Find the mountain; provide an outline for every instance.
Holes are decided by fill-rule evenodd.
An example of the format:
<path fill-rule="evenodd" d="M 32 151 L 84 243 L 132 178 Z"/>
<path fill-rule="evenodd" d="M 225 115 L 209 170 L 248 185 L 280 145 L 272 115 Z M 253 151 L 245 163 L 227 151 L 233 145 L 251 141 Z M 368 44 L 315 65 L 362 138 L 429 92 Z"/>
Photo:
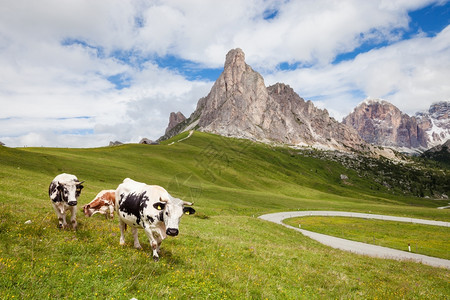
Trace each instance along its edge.
<path fill-rule="evenodd" d="M 416 118 L 417 118 L 419 127 L 426 133 L 427 137 L 427 147 L 435 146 L 441 144 L 450 138 L 450 101 L 442 101 L 431 105 L 428 111 L 416 113 Z"/>
<path fill-rule="evenodd" d="M 366 144 L 354 129 L 341 123 L 330 117 L 327 111 L 318 108 L 310 101 L 306 101 L 299 96 L 287 85 L 280 83 L 266 87 L 262 76 L 245 63 L 245 53 L 240 49 L 232 49 L 226 56 L 224 70 L 214 84 L 207 96 L 199 100 L 196 109 L 189 118 L 170 129 L 166 133 L 160 140 L 164 140 L 181 132 L 194 128 L 201 131 L 227 136 L 242 138 L 269 143 L 278 143 L 291 145 L 312 146 L 330 149 L 349 150 L 354 149 L 361 150 L 365 149 Z"/>
<path fill-rule="evenodd" d="M 423 129 L 418 126 L 418 121 L 415 117 L 411 117 L 403 113 L 395 106 L 387 101 L 376 99 L 369 99 L 359 104 L 348 116 L 343 119 L 343 123 L 356 129 L 360 136 L 368 143 L 380 146 L 415 148 L 427 148 L 427 137 Z"/>
<path fill-rule="evenodd" d="M 443 144 L 442 145 L 438 145 L 426 151 L 421 155 L 422 157 L 438 161 L 446 165 L 450 166 L 450 139 Z"/>
<path fill-rule="evenodd" d="M 358 105 L 348 116 L 343 119 L 343 123 L 353 127 L 366 142 L 374 145 L 401 148 L 419 149 L 424 150 L 443 142 L 450 137 L 450 102 L 441 102 L 433 104 L 428 111 L 419 113 L 412 117 L 402 112 L 394 105 L 384 100 L 376 99 L 367 99 Z"/>
<path fill-rule="evenodd" d="M 186 117 L 180 112 L 174 113 L 176 112 L 173 112 L 170 114 L 168 127 L 167 127 L 165 132 L 166 134 L 177 125 L 182 122 L 186 120 Z"/>

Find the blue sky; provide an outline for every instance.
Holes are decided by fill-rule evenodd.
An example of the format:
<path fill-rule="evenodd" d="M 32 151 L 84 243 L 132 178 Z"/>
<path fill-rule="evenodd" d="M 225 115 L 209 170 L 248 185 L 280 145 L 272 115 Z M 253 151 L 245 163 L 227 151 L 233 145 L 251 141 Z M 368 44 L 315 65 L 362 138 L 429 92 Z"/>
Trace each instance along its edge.
<path fill-rule="evenodd" d="M 366 98 L 384 98 L 408 114 L 427 109 L 433 102 L 450 100 L 450 2 L 437 0 L 375 0 L 371 1 L 351 0 L 251 0 L 247 1 L 171 0 L 159 1 L 123 0 L 46 0 L 29 2 L 25 0 L 3 0 L 0 9 L 0 102 L 0 141 L 10 146 L 94 147 L 108 145 L 109 141 L 137 142 L 142 138 L 157 139 L 164 132 L 171 111 L 181 111 L 187 116 L 194 111 L 198 98 L 205 97 L 222 71 L 226 53 L 233 48 L 240 48 L 246 53 L 246 62 L 263 75 L 266 86 L 279 82 L 289 84 L 302 98 L 313 101 L 318 107 L 327 109 L 332 116 L 339 120 Z"/>

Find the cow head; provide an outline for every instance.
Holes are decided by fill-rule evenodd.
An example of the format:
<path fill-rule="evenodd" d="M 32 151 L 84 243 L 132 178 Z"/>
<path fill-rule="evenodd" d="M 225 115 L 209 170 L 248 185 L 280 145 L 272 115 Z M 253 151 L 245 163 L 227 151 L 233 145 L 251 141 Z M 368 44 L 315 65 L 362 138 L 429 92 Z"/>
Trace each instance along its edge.
<path fill-rule="evenodd" d="M 84 181 L 81 182 L 77 180 L 78 181 L 67 182 L 63 183 L 59 182 L 57 182 L 57 190 L 59 195 L 60 201 L 68 202 L 66 203 L 71 206 L 76 206 L 77 204 L 77 198 L 80 196 L 82 187 L 84 186 L 82 184 Z"/>
<path fill-rule="evenodd" d="M 195 209 L 189 206 L 193 205 L 193 203 L 187 202 L 177 198 L 171 197 L 171 201 L 162 201 L 162 199 L 158 202 L 153 205 L 155 209 L 160 210 L 162 215 L 161 219 L 164 221 L 166 228 L 166 234 L 170 236 L 177 236 L 179 232 L 179 224 L 181 217 L 185 214 L 191 215 L 195 213 Z"/>
<path fill-rule="evenodd" d="M 97 213 L 104 214 L 108 219 L 108 216 L 112 218 L 114 217 L 115 194 L 115 190 L 103 190 L 89 203 L 83 206 L 83 210 L 85 215 L 89 217 Z"/>

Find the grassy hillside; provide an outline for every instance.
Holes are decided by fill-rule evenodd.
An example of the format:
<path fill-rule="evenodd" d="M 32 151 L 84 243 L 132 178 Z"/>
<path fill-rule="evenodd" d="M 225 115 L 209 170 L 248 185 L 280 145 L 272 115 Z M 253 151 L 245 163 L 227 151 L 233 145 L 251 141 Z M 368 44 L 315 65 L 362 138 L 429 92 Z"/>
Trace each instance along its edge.
<path fill-rule="evenodd" d="M 450 253 L 449 249 L 450 241 L 450 231 L 448 227 L 444 227 L 427 225 L 392 221 L 379 220 L 344 217 L 303 217 L 284 220 L 285 223 L 297 228 L 301 226 L 302 229 L 347 239 L 396 249 L 404 251 L 408 251 L 408 244 L 414 254 L 415 253 L 447 259 L 450 259 Z"/>
<path fill-rule="evenodd" d="M 434 209 L 445 204 L 440 201 L 395 195 L 384 186 L 358 176 L 357 172 L 344 168 L 340 163 L 303 156 L 288 148 L 280 148 L 196 132 L 190 138 L 179 142 L 186 134 L 175 137 L 161 145 L 129 145 L 91 149 L 31 148 L 16 149 L 0 147 L 0 298 L 92 298 L 107 299 L 192 298 L 305 298 L 377 298 L 418 297 L 445 298 L 450 292 L 450 276 L 447 270 L 429 267 L 414 263 L 375 259 L 331 249 L 288 229 L 257 219 L 257 215 L 276 211 L 326 209 L 366 212 L 444 220 L 450 220 L 449 211 Z M 81 212 L 81 206 L 91 201 L 100 190 L 114 188 L 126 177 L 165 187 L 173 195 L 195 203 L 197 214 L 182 218 L 179 236 L 163 241 L 160 263 L 154 263 L 145 233 L 139 232 L 143 250 L 132 249 L 131 233 L 127 234 L 127 246 L 119 247 L 118 219 L 107 220 L 97 215 L 88 219 Z M 61 172 L 71 173 L 86 181 L 79 201 L 79 231 L 60 231 L 47 192 L 50 181 Z M 343 182 L 339 174 L 346 174 L 350 180 Z M 32 224 L 23 224 L 30 219 Z"/>

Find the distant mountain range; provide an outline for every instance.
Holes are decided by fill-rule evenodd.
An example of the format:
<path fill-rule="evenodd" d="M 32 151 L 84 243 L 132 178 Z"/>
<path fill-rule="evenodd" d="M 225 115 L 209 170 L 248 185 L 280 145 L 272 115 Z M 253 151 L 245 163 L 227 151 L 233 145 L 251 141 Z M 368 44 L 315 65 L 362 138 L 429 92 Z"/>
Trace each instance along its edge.
<path fill-rule="evenodd" d="M 443 143 L 450 138 L 450 102 L 441 102 L 431 105 L 428 111 L 417 113 L 412 117 L 402 112 L 394 105 L 384 100 L 374 99 L 366 100 L 357 106 L 348 116 L 344 118 L 343 123 L 356 129 L 361 137 L 368 143 L 375 145 L 387 147 L 425 150 L 429 148 Z"/>
<path fill-rule="evenodd" d="M 403 113 L 392 104 L 384 100 L 373 99 L 362 102 L 341 123 L 330 117 L 326 109 L 319 109 L 310 101 L 305 101 L 287 85 L 280 83 L 266 87 L 262 76 L 245 63 L 245 55 L 241 49 L 232 49 L 226 56 L 224 70 L 214 84 L 209 94 L 199 100 L 195 111 L 187 118 L 179 112 L 171 113 L 168 127 L 164 135 L 158 140 L 165 140 L 182 132 L 193 129 L 233 137 L 243 138 L 268 143 L 276 143 L 297 146 L 311 146 L 317 148 L 351 152 L 356 151 L 370 151 L 375 146 L 391 147 L 406 150 L 424 150 L 443 143 L 450 138 L 450 101 L 433 104 L 428 111 L 419 113 L 411 117 Z"/>

